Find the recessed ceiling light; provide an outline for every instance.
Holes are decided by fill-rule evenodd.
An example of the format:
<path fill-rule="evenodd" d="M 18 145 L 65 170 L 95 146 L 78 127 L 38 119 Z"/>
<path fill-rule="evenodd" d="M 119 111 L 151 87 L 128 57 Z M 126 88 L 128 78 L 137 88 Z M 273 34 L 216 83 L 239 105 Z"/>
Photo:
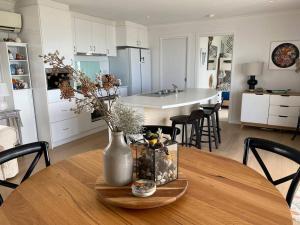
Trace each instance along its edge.
<path fill-rule="evenodd" d="M 215 14 L 210 14 L 206 15 L 206 17 L 211 18 L 215 17 Z"/>
<path fill-rule="evenodd" d="M 145 17 L 147 18 L 145 19 L 148 19 L 149 21 L 150 17 L 149 15 Z"/>

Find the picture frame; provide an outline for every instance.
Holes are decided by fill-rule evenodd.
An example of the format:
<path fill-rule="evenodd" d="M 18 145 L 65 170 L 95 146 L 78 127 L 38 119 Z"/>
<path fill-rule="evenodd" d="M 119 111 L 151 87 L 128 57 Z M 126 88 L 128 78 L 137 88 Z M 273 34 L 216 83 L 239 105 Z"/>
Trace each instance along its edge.
<path fill-rule="evenodd" d="M 269 63 L 269 69 L 272 70 L 295 70 L 296 68 L 296 60 L 299 58 L 300 54 L 300 41 L 273 41 L 270 46 Z"/>

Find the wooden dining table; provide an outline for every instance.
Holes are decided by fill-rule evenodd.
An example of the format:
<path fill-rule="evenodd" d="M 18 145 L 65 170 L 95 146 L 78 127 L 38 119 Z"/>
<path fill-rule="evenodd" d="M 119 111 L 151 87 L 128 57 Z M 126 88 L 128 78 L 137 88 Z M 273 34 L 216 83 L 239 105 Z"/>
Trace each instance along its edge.
<path fill-rule="evenodd" d="M 0 209 L 0 224 L 7 225 L 51 225 L 67 225 L 110 224 L 114 225 L 121 224 L 163 224 L 244 225 L 256 224 L 267 225 L 292 225 L 291 213 L 283 196 L 267 179 L 252 169 L 236 161 L 209 153 L 205 153 L 191 148 L 179 148 L 179 170 L 188 179 L 189 185 L 186 194 L 175 202 L 167 206 L 151 209 L 141 210 L 123 209 L 102 203 L 94 187 L 97 179 L 102 173 L 102 150 L 87 152 L 60 162 L 40 171 L 24 182 L 10 194 Z"/>

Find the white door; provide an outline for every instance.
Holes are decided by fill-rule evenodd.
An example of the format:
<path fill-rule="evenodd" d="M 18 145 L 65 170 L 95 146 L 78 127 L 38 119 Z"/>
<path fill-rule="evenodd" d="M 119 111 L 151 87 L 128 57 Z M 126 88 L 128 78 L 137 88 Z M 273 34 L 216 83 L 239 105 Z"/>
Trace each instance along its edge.
<path fill-rule="evenodd" d="M 74 24 L 75 28 L 75 37 L 76 51 L 80 53 L 84 53 L 91 52 L 92 50 L 92 23 L 89 21 L 81 19 L 75 18 Z"/>
<path fill-rule="evenodd" d="M 270 95 L 264 94 L 265 95 L 260 95 L 244 93 L 242 97 L 241 121 L 244 122 L 262 124 L 267 124 L 268 122 L 269 113 L 270 99 Z"/>
<path fill-rule="evenodd" d="M 140 57 L 140 50 L 136 48 L 131 48 L 129 49 L 130 53 L 130 70 L 131 74 L 130 79 L 130 86 L 129 95 L 133 95 L 140 94 L 141 92 L 141 83 L 142 85 L 141 76 Z"/>
<path fill-rule="evenodd" d="M 188 41 L 187 37 L 180 37 L 176 38 L 161 39 L 161 83 L 162 81 L 161 88 L 164 89 L 168 89 L 172 88 L 172 84 L 177 85 L 180 89 L 184 89 L 186 87 L 187 65 L 187 45 Z"/>
<path fill-rule="evenodd" d="M 147 50 L 141 49 L 141 60 L 140 58 L 141 63 L 141 67 L 142 85 L 142 93 L 150 93 L 152 88 L 151 66 L 151 59 L 150 50 Z"/>
<path fill-rule="evenodd" d="M 114 26 L 110 25 L 106 25 L 106 41 L 107 55 L 110 56 L 117 56 L 116 45 L 116 31 Z"/>
<path fill-rule="evenodd" d="M 15 109 L 21 110 L 20 111 L 20 115 L 22 122 L 23 126 L 21 127 L 21 131 L 23 144 L 25 144 L 38 141 L 37 140 L 37 135 L 36 124 L 34 107 L 33 102 L 32 90 L 30 89 L 24 89 L 20 90 L 14 90 L 13 92 L 13 96 Z"/>
<path fill-rule="evenodd" d="M 106 54 L 106 26 L 103 24 L 97 23 L 93 23 L 92 26 L 92 34 L 93 52 L 95 53 L 102 54 Z"/>

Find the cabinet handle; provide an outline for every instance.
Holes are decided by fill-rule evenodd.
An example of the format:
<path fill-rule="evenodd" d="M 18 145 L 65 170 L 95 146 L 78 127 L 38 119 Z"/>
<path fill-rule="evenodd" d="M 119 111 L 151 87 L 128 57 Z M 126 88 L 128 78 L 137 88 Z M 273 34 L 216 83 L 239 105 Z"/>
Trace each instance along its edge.
<path fill-rule="evenodd" d="M 107 54 L 109 54 L 109 49 L 107 49 Z"/>
<path fill-rule="evenodd" d="M 74 53 L 78 52 L 77 51 L 76 47 L 75 45 L 73 51 L 74 49 Z"/>
<path fill-rule="evenodd" d="M 290 106 L 284 105 L 280 105 L 280 107 L 283 107 L 288 108 Z"/>
<path fill-rule="evenodd" d="M 63 130 L 65 131 L 71 129 L 69 128 L 64 128 Z"/>
<path fill-rule="evenodd" d="M 285 116 L 279 115 L 279 117 L 283 118 L 287 118 L 289 116 Z"/>

